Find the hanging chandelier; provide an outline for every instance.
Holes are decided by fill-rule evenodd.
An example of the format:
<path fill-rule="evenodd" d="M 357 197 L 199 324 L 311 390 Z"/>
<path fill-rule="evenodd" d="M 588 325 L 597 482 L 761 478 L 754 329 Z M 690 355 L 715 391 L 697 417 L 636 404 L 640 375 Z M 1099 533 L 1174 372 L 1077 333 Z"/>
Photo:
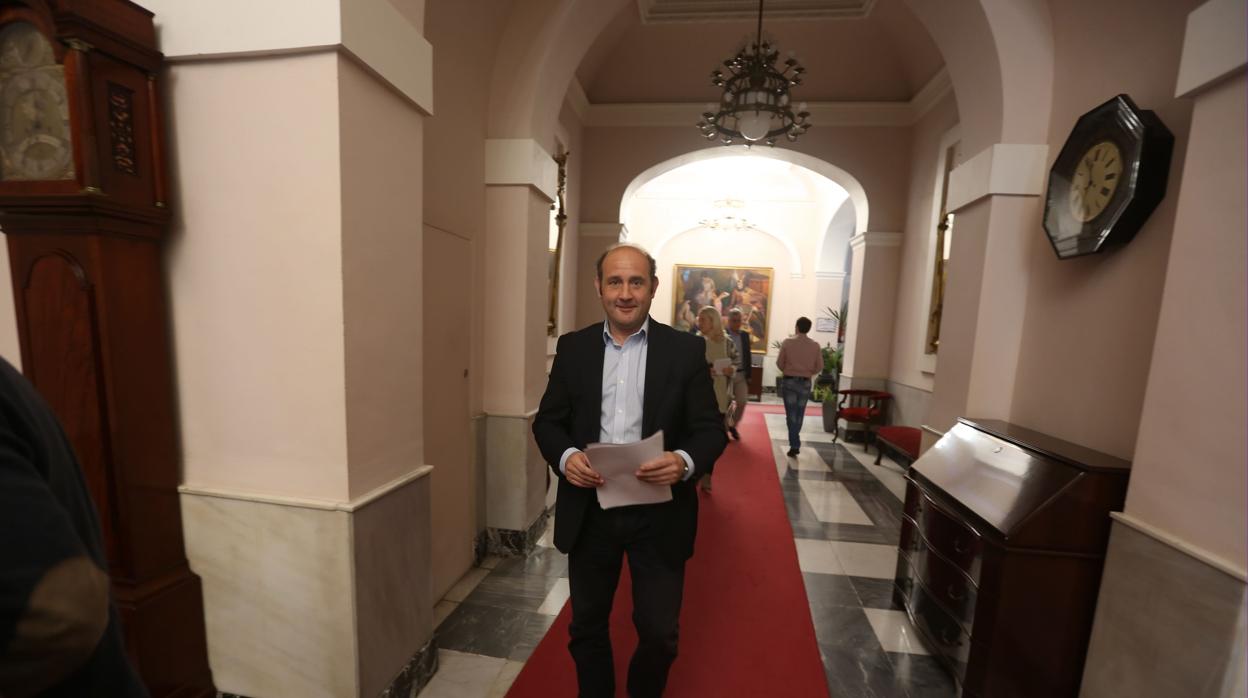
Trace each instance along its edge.
<path fill-rule="evenodd" d="M 708 140 L 720 139 L 724 144 L 743 142 L 748 145 L 759 142 L 774 146 L 777 139 L 783 136 L 792 143 L 810 127 L 805 103 L 799 104 L 797 114 L 793 111 L 789 91 L 791 87 L 801 84 L 805 70 L 791 54 L 783 63 L 783 71 L 774 66 L 780 52 L 770 43 L 762 39 L 763 0 L 759 0 L 758 27 L 755 43 L 723 62 L 730 74 L 717 69 L 711 73 L 711 84 L 724 90 L 718 107 L 711 105 L 696 126 Z"/>

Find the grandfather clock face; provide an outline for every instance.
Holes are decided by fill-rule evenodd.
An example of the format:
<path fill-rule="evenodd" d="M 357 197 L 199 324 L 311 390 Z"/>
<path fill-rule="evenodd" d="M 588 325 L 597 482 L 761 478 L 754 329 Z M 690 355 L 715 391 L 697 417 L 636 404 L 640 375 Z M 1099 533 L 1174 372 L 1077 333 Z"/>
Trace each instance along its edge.
<path fill-rule="evenodd" d="M 68 104 L 63 67 L 56 63 L 52 46 L 33 24 L 15 21 L 0 28 L 0 181 L 36 180 L 66 180 L 75 178 Z"/>

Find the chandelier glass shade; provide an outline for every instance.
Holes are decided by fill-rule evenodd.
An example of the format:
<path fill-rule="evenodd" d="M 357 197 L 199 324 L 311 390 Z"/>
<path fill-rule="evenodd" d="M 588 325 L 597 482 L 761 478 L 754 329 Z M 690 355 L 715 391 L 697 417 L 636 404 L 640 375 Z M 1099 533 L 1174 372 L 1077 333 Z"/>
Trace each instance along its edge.
<path fill-rule="evenodd" d="M 796 113 L 791 102 L 790 88 L 801 84 L 805 69 L 790 55 L 779 68 L 775 67 L 780 52 L 769 42 L 762 39 L 763 0 L 759 1 L 758 33 L 754 42 L 723 63 L 727 71 L 716 69 L 711 74 L 711 84 L 724 90 L 719 105 L 710 105 L 697 125 L 703 136 L 710 140 L 720 139 L 724 144 L 741 143 L 765 143 L 772 146 L 781 136 L 793 142 L 810 127 L 805 103 L 798 104 Z"/>

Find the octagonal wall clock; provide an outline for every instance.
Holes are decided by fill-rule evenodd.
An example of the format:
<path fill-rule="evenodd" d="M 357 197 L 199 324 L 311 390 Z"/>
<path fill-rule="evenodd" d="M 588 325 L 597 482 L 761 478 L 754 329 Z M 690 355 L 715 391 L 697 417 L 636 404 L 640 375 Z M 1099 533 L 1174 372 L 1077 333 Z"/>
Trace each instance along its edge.
<path fill-rule="evenodd" d="M 1065 259 L 1094 253 L 1129 242 L 1164 197 L 1174 138 L 1153 111 L 1140 109 L 1126 94 L 1120 94 L 1083 115 L 1079 118 L 1050 170 L 1045 205 L 1043 226 L 1058 258 Z"/>

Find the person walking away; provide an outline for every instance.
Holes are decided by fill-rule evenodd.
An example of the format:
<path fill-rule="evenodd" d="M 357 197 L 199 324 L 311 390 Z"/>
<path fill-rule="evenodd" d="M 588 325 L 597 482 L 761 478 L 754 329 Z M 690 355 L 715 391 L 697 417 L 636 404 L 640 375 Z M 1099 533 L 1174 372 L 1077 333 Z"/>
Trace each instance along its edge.
<path fill-rule="evenodd" d="M 743 417 L 748 397 L 748 385 L 752 372 L 752 367 L 749 332 L 744 329 L 744 319 L 742 311 L 738 308 L 733 308 L 728 314 L 728 325 L 729 337 L 737 350 L 739 358 L 737 369 L 731 377 L 731 386 L 735 407 L 728 419 L 729 433 L 733 439 L 740 440 L 740 435 L 736 427 Z"/>
<path fill-rule="evenodd" d="M 813 376 L 822 371 L 823 363 L 820 345 L 807 336 L 812 326 L 811 320 L 800 316 L 795 325 L 796 334 L 783 341 L 776 364 L 783 376 L 781 383 L 781 396 L 784 404 L 790 449 L 786 456 L 797 457 L 800 451 L 800 433 L 804 418 L 806 405 L 811 393 Z"/>
<path fill-rule="evenodd" d="M 723 328 L 721 314 L 713 307 L 707 306 L 700 309 L 697 316 L 698 328 L 705 342 L 705 356 L 712 380 L 717 405 L 721 418 L 721 424 L 726 424 L 726 418 L 731 399 L 731 381 L 735 371 L 734 366 L 739 362 L 734 344 L 729 340 Z M 710 492 L 712 485 L 710 473 L 703 473 L 699 478 L 699 485 L 703 491 Z M 717 361 L 722 362 L 727 361 L 728 365 L 719 369 L 715 365 Z"/>

